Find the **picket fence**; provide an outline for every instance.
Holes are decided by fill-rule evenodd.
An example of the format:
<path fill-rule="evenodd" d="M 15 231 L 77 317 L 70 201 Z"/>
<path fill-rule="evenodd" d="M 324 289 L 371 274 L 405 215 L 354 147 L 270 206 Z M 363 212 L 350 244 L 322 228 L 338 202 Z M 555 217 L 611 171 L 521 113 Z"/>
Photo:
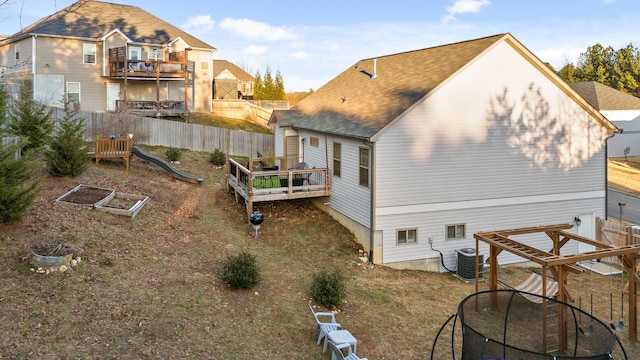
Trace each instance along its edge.
<path fill-rule="evenodd" d="M 262 134 L 239 130 L 227 129 L 175 121 L 165 120 L 122 113 L 100 113 L 79 111 L 78 117 L 85 119 L 85 140 L 93 142 L 98 135 L 116 135 L 133 134 L 134 144 L 141 144 L 145 145 L 171 147 L 211 153 L 217 149 L 234 156 L 256 157 L 257 152 L 265 153 L 269 149 L 274 149 L 274 136 L 270 134 Z M 58 108 L 54 108 L 54 118 L 63 118 L 64 112 Z"/>

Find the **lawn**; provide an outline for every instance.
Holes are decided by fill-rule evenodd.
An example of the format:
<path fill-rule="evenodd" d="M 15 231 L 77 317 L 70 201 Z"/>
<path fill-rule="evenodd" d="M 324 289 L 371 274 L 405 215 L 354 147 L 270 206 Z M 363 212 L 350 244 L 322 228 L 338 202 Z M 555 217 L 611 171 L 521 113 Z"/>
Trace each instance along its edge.
<path fill-rule="evenodd" d="M 224 168 L 216 168 L 208 163 L 208 154 L 184 151 L 178 169 L 201 176 L 205 181 L 199 185 L 178 181 L 155 165 L 134 156 L 128 172 L 121 160 L 104 160 L 76 178 L 55 178 L 42 173 L 42 191 L 22 221 L 13 225 L 0 225 L 0 358 L 17 359 L 330 359 L 316 343 L 315 323 L 307 306 L 313 273 L 322 269 L 338 269 L 347 277 L 347 294 L 336 316 L 338 321 L 358 339 L 358 355 L 372 359 L 428 359 L 437 331 L 465 297 L 474 292 L 474 287 L 449 274 L 396 270 L 360 263 L 353 235 L 306 201 L 260 203 L 253 206 L 266 216 L 257 239 L 247 219 L 244 205 L 224 190 Z M 80 183 L 151 197 L 135 219 L 54 201 Z M 82 261 L 76 270 L 46 275 L 33 272 L 28 260 L 33 245 L 47 241 L 75 246 Z M 220 272 L 227 257 L 245 250 L 255 255 L 261 268 L 262 282 L 252 290 L 230 290 L 220 279 Z M 573 295 L 585 299 L 593 293 L 595 315 L 609 323 L 609 294 L 620 294 L 620 277 L 571 275 L 570 279 Z M 527 277 L 529 269 L 508 268 L 502 273 L 514 284 Z M 627 328 L 619 334 L 632 358 L 640 356 L 639 345 L 627 343 Z M 446 337 L 437 358 L 451 359 Z M 143 147 L 146 152 L 164 157 L 164 148 Z M 617 319 L 620 310 L 616 303 L 614 310 Z"/>

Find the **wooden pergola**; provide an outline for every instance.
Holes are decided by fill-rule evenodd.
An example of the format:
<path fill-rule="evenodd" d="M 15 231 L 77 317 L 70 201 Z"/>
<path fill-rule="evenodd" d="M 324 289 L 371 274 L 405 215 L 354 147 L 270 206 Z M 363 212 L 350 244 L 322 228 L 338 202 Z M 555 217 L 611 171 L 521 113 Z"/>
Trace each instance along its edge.
<path fill-rule="evenodd" d="M 503 250 L 541 265 L 542 269 L 542 282 L 543 296 L 547 297 L 546 290 L 547 271 L 550 271 L 558 285 L 558 293 L 557 300 L 566 303 L 570 296 L 566 289 L 567 279 L 570 272 L 578 273 L 584 271 L 576 264 L 580 262 L 609 257 L 618 257 L 629 279 L 628 319 L 629 329 L 629 340 L 637 342 L 637 296 L 636 289 L 640 282 L 640 278 L 636 273 L 637 256 L 640 251 L 640 244 L 617 246 L 578 235 L 565 231 L 572 228 L 573 224 L 559 224 L 553 225 L 521 228 L 506 230 L 480 232 L 473 234 L 476 241 L 476 292 L 479 291 L 479 242 L 489 243 L 490 249 L 488 260 L 490 272 L 489 284 L 490 289 L 494 291 L 498 289 L 498 264 L 497 257 Z M 553 247 L 547 251 L 533 247 L 512 239 L 510 236 L 539 233 L 543 232 L 553 241 Z M 595 246 L 595 250 L 587 252 L 561 255 L 560 249 L 571 240 Z M 567 312 L 559 314 L 559 342 L 562 349 L 566 351 L 567 337 Z"/>

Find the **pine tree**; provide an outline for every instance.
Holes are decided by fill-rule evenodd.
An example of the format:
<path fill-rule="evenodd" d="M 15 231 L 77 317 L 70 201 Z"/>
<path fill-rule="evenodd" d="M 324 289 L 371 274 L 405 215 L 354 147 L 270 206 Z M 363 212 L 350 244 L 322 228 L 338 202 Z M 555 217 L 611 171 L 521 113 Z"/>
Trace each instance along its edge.
<path fill-rule="evenodd" d="M 46 144 L 55 125 L 52 115 L 52 111 L 47 109 L 46 105 L 39 103 L 33 99 L 33 84 L 31 80 L 26 80 L 21 83 L 19 94 L 19 98 L 10 108 L 7 124 L 7 129 L 9 133 L 19 136 L 27 141 L 23 142 L 22 153 L 32 149 L 37 149 Z"/>
<path fill-rule="evenodd" d="M 255 76 L 254 79 L 254 100 L 263 100 L 264 98 L 264 85 L 262 79 L 262 77 L 259 71 L 257 71 Z"/>
<path fill-rule="evenodd" d="M 286 100 L 287 96 L 285 90 L 283 79 L 281 74 L 279 70 L 278 70 L 275 77 L 275 96 L 274 100 Z"/>
<path fill-rule="evenodd" d="M 276 89 L 273 77 L 271 71 L 272 70 L 268 67 L 267 66 L 265 73 L 263 82 L 264 86 L 264 96 L 263 100 L 272 100 L 276 99 Z"/>
<path fill-rule="evenodd" d="M 78 117 L 78 111 L 74 109 L 66 98 L 64 104 L 64 117 L 57 122 L 55 134 L 52 137 L 49 143 L 49 147 L 45 152 L 45 158 L 48 170 L 52 174 L 58 176 L 71 176 L 75 177 L 85 171 L 88 166 L 90 160 L 89 149 L 83 138 L 85 130 L 84 120 Z"/>
<path fill-rule="evenodd" d="M 33 179 L 38 170 L 37 163 L 29 161 L 22 157 L 17 157 L 16 154 L 21 148 L 23 144 L 4 144 L 0 141 L 0 223 L 13 223 L 19 221 L 25 212 L 32 204 L 39 190 L 39 183 Z"/>

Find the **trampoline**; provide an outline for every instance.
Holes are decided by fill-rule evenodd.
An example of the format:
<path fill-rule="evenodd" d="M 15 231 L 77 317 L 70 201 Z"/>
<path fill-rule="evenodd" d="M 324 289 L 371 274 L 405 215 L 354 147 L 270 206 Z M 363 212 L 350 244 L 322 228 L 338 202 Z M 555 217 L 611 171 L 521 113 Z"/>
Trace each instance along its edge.
<path fill-rule="evenodd" d="M 461 325 L 462 337 L 461 359 L 489 359 L 493 360 L 504 359 L 514 360 L 519 359 L 612 359 L 612 352 L 619 346 L 626 360 L 627 355 L 617 336 L 613 333 L 608 325 L 580 309 L 565 303 L 533 293 L 528 293 L 515 290 L 492 290 L 479 292 L 466 297 L 459 305 L 457 313 L 453 315 L 444 323 L 434 341 L 431 356 L 433 360 L 438 339 L 449 322 L 454 319 L 451 341 L 452 358 L 457 359 L 454 351 L 455 325 L 459 317 Z M 538 298 L 539 302 L 532 302 L 531 298 Z"/>

